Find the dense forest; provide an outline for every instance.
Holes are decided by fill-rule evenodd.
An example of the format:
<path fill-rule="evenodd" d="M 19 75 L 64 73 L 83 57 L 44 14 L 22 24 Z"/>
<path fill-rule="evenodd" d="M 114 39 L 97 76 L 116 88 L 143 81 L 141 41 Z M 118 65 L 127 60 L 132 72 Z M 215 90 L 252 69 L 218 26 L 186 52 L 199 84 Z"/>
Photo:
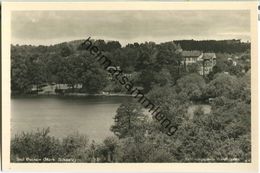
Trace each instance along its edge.
<path fill-rule="evenodd" d="M 214 40 L 204 40 L 200 41 L 192 40 L 181 40 L 175 41 L 176 44 L 180 44 L 183 49 L 188 50 L 198 50 L 206 52 L 233 53 L 244 52 L 249 49 L 250 49 L 250 44 L 248 43 L 244 43 L 239 40 L 238 40 L 232 39 L 234 40 L 222 40 L 218 41 Z"/>
<path fill-rule="evenodd" d="M 228 41 L 185 41 L 169 42 L 158 44 L 152 42 L 128 44 L 124 47 L 117 41 L 113 41 L 95 40 L 95 44 L 114 64 L 122 69 L 125 74 L 130 74 L 131 78 L 135 85 L 144 88 L 144 92 L 150 91 L 153 86 L 158 85 L 162 86 L 168 83 L 175 84 L 177 79 L 187 74 L 187 69 L 181 65 L 181 50 L 202 50 L 217 53 L 220 65 L 215 67 L 215 71 L 209 75 L 210 79 L 216 73 L 225 71 L 237 75 L 244 69 L 247 71 L 250 67 L 250 63 L 246 62 L 250 57 L 248 51 L 250 47 L 250 43 L 243 43 L 232 40 Z M 88 51 L 82 49 L 80 45 L 84 40 L 78 40 L 49 46 L 11 45 L 11 88 L 12 94 L 30 94 L 33 85 L 40 86 L 53 83 L 62 84 L 68 84 L 71 88 L 70 92 L 98 93 L 102 91 L 115 92 L 122 92 L 122 88 L 118 85 L 110 81 L 108 75 L 93 58 Z M 228 61 L 228 57 L 233 58 L 236 56 L 240 57 L 239 61 L 245 61 L 234 67 L 227 66 L 228 62 L 221 61 Z M 195 64 L 187 68 L 190 73 L 197 72 L 198 68 Z M 79 84 L 83 85 L 80 90 L 75 91 L 75 86 Z"/>
<path fill-rule="evenodd" d="M 106 42 L 102 40 L 96 40 L 95 44 L 116 64 L 126 73 L 132 74 L 133 83 L 138 86 L 142 86 L 150 100 L 161 107 L 165 116 L 179 127 L 173 136 L 167 136 L 161 124 L 146 115 L 141 105 L 134 101 L 127 104 L 123 104 L 119 107 L 115 116 L 115 123 L 110 127 L 114 135 L 99 143 L 90 140 L 86 137 L 77 133 L 62 139 L 53 138 L 49 134 L 49 129 L 28 133 L 17 134 L 11 141 L 11 161 L 17 162 L 18 158 L 40 158 L 40 162 L 44 162 L 44 158 L 69 158 L 73 158 L 77 162 L 251 162 L 251 102 L 250 43 L 219 42 L 226 48 L 220 50 L 218 41 L 214 41 L 211 46 L 207 41 L 209 49 L 204 51 L 214 51 L 217 56 L 217 63 L 210 74 L 205 77 L 198 75 L 196 65 L 192 66 L 187 70 L 182 67 L 180 49 L 187 50 L 193 49 L 201 51 L 205 41 L 197 42 L 197 47 L 195 48 L 184 41 L 178 44 L 171 42 L 156 44 L 152 42 L 129 44 L 123 47 L 116 41 Z M 107 74 L 91 57 L 88 52 L 80 48 L 81 40 L 52 46 L 12 46 L 11 54 L 12 65 L 11 84 L 13 93 L 28 94 L 32 85 L 39 85 L 43 83 L 65 83 L 70 84 L 73 92 L 73 87 L 77 84 L 82 84 L 83 88 L 79 92 L 96 93 L 106 90 L 113 92 L 125 92 L 118 84 L 108 79 Z M 208 100 L 208 98 L 214 98 L 211 104 L 211 113 L 205 113 L 201 106 L 197 108 L 192 116 L 188 115 L 187 110 L 195 101 Z M 225 51 L 229 46 L 229 50 Z"/>

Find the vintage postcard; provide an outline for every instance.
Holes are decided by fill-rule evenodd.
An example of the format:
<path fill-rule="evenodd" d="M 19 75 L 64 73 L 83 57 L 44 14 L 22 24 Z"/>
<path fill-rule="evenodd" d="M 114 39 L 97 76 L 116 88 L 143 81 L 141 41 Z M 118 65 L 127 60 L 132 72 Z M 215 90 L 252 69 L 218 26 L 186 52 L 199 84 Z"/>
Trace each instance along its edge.
<path fill-rule="evenodd" d="M 257 51 L 257 2 L 84 2 L 71 3 L 52 2 L 32 3 L 4 2 L 2 6 L 2 113 L 3 169 L 10 171 L 38 170 L 67 171 L 85 170 L 90 171 L 151 171 L 155 172 L 210 171 L 256 171 L 258 166 Z"/>

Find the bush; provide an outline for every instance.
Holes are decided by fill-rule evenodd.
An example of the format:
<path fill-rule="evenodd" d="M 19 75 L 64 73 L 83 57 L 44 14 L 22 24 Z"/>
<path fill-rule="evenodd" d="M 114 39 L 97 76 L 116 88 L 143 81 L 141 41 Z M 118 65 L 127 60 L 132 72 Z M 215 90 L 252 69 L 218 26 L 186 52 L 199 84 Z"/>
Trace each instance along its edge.
<path fill-rule="evenodd" d="M 44 158 L 52 158 L 56 159 L 61 155 L 60 142 L 59 140 L 49 136 L 49 132 L 50 132 L 49 128 L 45 129 L 35 131 L 37 132 L 26 133 L 24 132 L 19 135 L 16 135 L 11 141 L 11 161 L 15 161 L 19 158 L 25 159 L 24 160 L 24 162 L 32 160 L 36 160 L 32 162 L 43 162 Z M 25 158 L 29 159 L 31 160 L 25 160 L 27 159 Z"/>
<path fill-rule="evenodd" d="M 50 132 L 49 128 L 40 130 L 38 128 L 37 131 L 28 133 L 22 132 L 21 134 L 15 135 L 15 137 L 11 139 L 11 162 L 84 162 L 91 162 L 91 153 L 88 139 L 84 136 L 77 133 L 68 136 L 61 140 L 57 138 L 49 136 L 49 132 Z"/>
<path fill-rule="evenodd" d="M 76 159 L 77 162 L 90 162 L 91 160 L 91 153 L 90 148 L 89 141 L 86 136 L 80 135 L 79 133 L 75 133 L 66 137 L 63 139 L 61 147 L 63 152 L 63 158 L 67 158 L 69 159 L 71 158 Z"/>

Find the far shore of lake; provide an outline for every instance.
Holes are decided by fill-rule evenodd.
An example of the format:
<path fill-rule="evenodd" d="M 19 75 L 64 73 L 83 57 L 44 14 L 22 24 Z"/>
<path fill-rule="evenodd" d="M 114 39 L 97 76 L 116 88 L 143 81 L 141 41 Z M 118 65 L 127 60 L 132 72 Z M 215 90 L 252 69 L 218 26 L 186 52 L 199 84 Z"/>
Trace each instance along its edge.
<path fill-rule="evenodd" d="M 118 93 L 103 93 L 97 94 L 81 93 L 66 93 L 62 94 L 54 93 L 39 93 L 37 94 L 12 94 L 13 97 L 20 96 L 76 96 L 80 97 L 91 96 L 106 96 L 108 97 L 113 96 L 128 97 L 132 97 L 134 96 L 130 94 Z"/>
<path fill-rule="evenodd" d="M 117 93 L 112 93 L 108 94 L 110 93 L 95 94 L 81 93 L 66 93 L 63 95 L 68 96 L 130 96 L 128 97 L 133 96 L 131 94 Z"/>

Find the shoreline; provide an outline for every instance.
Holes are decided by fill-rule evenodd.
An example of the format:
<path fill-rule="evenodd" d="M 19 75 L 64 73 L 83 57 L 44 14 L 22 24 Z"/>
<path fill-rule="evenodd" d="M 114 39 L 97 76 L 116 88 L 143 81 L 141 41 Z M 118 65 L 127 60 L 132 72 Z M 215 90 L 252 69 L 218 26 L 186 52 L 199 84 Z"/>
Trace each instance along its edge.
<path fill-rule="evenodd" d="M 64 94 L 64 96 L 109 96 L 107 97 L 114 96 L 125 96 L 130 97 L 131 96 L 132 98 L 132 95 L 128 94 L 118 93 L 104 94 L 94 94 L 80 93 L 66 93 L 68 94 Z"/>
<path fill-rule="evenodd" d="M 50 93 L 46 94 L 48 93 L 40 93 L 36 94 L 11 94 L 11 97 L 29 96 L 35 97 L 38 96 L 75 96 L 79 97 L 90 96 L 102 96 L 111 97 L 115 96 L 120 97 L 134 97 L 130 94 L 117 93 L 105 94 L 96 94 L 80 93 L 66 93 L 62 94 Z"/>

